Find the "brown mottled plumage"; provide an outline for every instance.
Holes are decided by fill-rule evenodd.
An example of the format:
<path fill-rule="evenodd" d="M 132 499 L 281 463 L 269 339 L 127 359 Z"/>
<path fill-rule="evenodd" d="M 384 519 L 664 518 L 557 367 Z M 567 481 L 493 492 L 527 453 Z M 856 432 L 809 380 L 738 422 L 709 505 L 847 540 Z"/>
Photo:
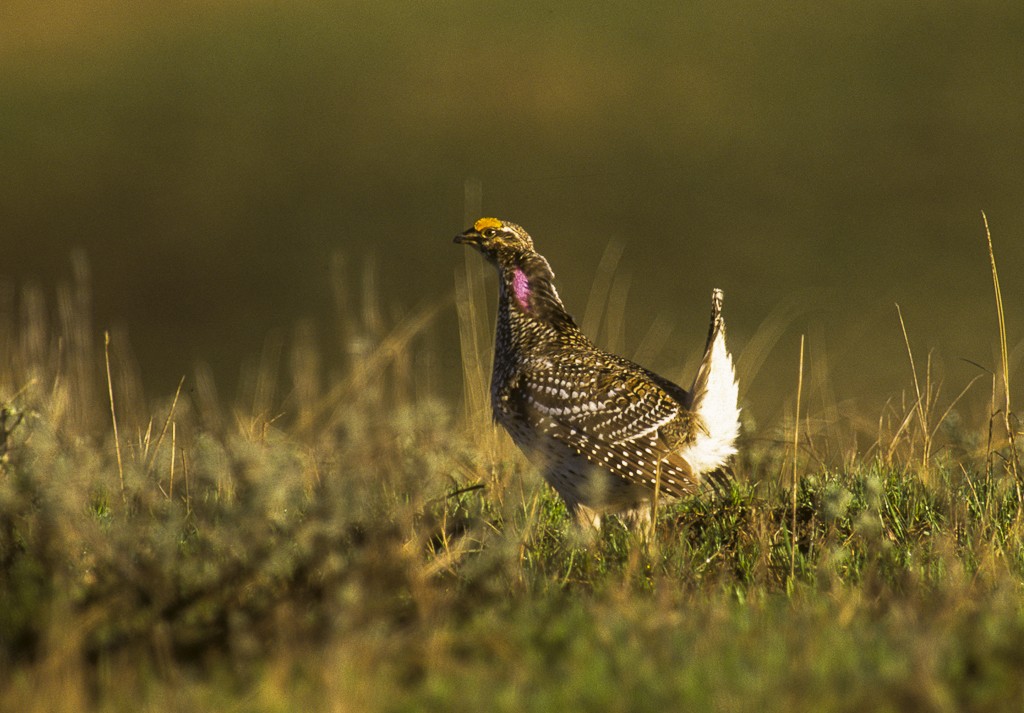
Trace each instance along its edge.
<path fill-rule="evenodd" d="M 520 226 L 493 218 L 482 218 L 454 240 L 477 248 L 499 271 L 500 292 L 491 393 L 494 418 L 505 428 L 519 447 L 541 465 L 545 478 L 563 498 L 570 512 L 579 520 L 597 525 L 602 512 L 635 512 L 656 493 L 678 497 L 698 489 L 703 475 L 719 468 L 733 452 L 738 429 L 737 389 L 730 355 L 725 349 L 720 290 L 714 291 L 711 323 L 705 356 L 690 392 L 629 360 L 600 350 L 583 334 L 563 306 L 553 283 L 554 275 L 546 259 L 534 250 L 532 239 Z"/>

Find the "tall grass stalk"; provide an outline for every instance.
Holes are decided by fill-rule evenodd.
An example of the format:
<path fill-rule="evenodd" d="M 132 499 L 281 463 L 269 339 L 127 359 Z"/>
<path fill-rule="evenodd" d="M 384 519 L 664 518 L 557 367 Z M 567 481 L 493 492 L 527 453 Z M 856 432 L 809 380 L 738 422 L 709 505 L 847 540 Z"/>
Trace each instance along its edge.
<path fill-rule="evenodd" d="M 910 365 L 915 398 L 910 407 L 906 409 L 899 426 L 889 439 L 888 445 L 885 451 L 885 461 L 892 463 L 895 452 L 904 443 L 912 454 L 920 444 L 920 455 L 915 465 L 918 472 L 925 477 L 929 476 L 937 435 L 956 407 L 967 394 L 980 376 L 973 377 L 947 405 L 937 418 L 934 416 L 941 394 L 941 384 L 933 380 L 932 356 L 929 352 L 926 362 L 925 377 L 923 387 L 919 379 L 913 352 L 900 305 L 896 304 L 897 314 L 905 347 Z M 911 426 L 915 417 L 918 425 L 916 439 Z"/>
<path fill-rule="evenodd" d="M 1003 397 L 1002 412 L 1004 425 L 1010 448 L 1009 463 L 1017 484 L 1018 501 L 1024 504 L 1022 497 L 1020 459 L 1016 444 L 1016 430 L 1012 422 L 1012 412 L 1010 396 L 1010 382 L 1008 349 L 1004 307 L 991 234 L 986 213 L 982 211 L 995 298 L 999 337 L 1001 374 L 1003 386 Z"/>
<path fill-rule="evenodd" d="M 111 373 L 109 352 L 110 340 L 110 336 L 109 331 L 104 331 L 104 356 L 111 417 L 119 480 L 122 502 L 126 501 L 126 497 L 124 483 L 124 475 L 120 441 L 118 430 L 117 418 L 115 405 L 113 385 Z"/>
<path fill-rule="evenodd" d="M 800 344 L 798 374 L 793 434 L 793 464 L 790 483 L 791 499 L 790 555 L 790 583 L 795 582 L 797 521 L 797 511 L 799 476 L 798 468 L 799 456 L 799 437 L 801 413 L 801 400 L 803 391 L 805 335 L 801 335 Z"/>
<path fill-rule="evenodd" d="M 160 433 L 151 450 L 148 438 L 142 456 L 146 462 L 145 468 L 147 472 L 151 470 L 155 462 L 156 455 L 160 448 L 166 435 L 168 427 L 171 426 L 173 436 L 173 417 L 181 394 L 181 390 L 185 382 L 184 374 L 180 379 L 174 394 L 171 405 L 166 416 Z"/>

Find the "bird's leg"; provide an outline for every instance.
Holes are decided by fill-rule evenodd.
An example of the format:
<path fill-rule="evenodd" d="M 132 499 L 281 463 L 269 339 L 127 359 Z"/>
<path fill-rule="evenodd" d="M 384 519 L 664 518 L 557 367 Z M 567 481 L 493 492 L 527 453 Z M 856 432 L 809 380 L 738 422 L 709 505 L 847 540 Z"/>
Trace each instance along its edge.
<path fill-rule="evenodd" d="M 599 512 L 576 501 L 568 501 L 567 499 L 566 504 L 570 516 L 582 532 L 586 532 L 595 533 L 601 530 L 601 516 Z"/>

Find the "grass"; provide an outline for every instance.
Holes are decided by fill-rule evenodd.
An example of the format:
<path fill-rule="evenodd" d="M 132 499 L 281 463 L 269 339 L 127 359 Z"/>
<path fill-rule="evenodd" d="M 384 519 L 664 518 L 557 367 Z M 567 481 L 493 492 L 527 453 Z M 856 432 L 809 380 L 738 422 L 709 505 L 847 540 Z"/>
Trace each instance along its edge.
<path fill-rule="evenodd" d="M 972 427 L 958 420 L 927 375 L 910 400 L 894 400 L 865 447 L 864 433 L 844 435 L 798 404 L 795 421 L 747 434 L 729 491 L 685 500 L 662 509 L 651 541 L 610 521 L 595 542 L 583 543 L 559 502 L 488 419 L 484 379 L 489 316 L 480 265 L 468 261 L 457 298 L 468 377 L 463 407 L 423 394 L 415 378 L 420 337 L 445 305 L 428 305 L 389 328 L 369 294 L 362 315 L 339 328 L 352 345 L 345 368 L 327 375 L 309 333 L 266 357 L 287 375 L 278 381 L 261 370 L 243 404 L 226 410 L 202 372 L 156 406 L 143 405 L 117 334 L 98 349 L 82 295 L 63 289 L 52 326 L 35 296 L 6 336 L 0 388 L 0 709 L 21 711 L 366 710 L 1013 710 L 1024 695 L 1024 553 L 1018 452 L 997 426 L 1014 422 L 993 404 L 989 420 Z"/>

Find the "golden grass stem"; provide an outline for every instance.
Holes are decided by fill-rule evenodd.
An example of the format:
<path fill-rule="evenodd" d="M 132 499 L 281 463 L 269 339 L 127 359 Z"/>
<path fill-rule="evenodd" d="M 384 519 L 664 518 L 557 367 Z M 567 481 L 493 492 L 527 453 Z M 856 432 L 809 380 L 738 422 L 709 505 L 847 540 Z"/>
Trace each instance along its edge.
<path fill-rule="evenodd" d="M 796 400 L 796 408 L 793 437 L 793 466 L 791 484 L 791 521 L 790 544 L 790 581 L 795 582 L 796 538 L 798 470 L 799 427 L 800 419 L 804 366 L 805 335 L 801 334 L 798 379 L 798 386 Z"/>
<path fill-rule="evenodd" d="M 185 494 L 186 516 L 191 515 L 190 484 L 188 461 L 185 451 L 183 448 L 182 453 L 182 466 L 185 489 Z"/>
<path fill-rule="evenodd" d="M 486 410 L 488 405 L 487 374 L 489 363 L 489 326 L 486 315 L 481 311 L 479 299 L 484 299 L 481 266 L 466 261 L 464 269 L 456 275 L 455 297 L 463 372 L 463 390 L 466 416 L 472 422 L 486 422 Z"/>
<path fill-rule="evenodd" d="M 171 446 L 169 474 L 169 489 L 168 500 L 173 502 L 173 492 L 175 465 L 176 433 L 176 423 L 171 423 Z"/>
<path fill-rule="evenodd" d="M 172 420 L 181 391 L 185 380 L 184 374 L 180 379 L 168 413 L 160 433 L 154 446 L 152 455 L 147 463 L 146 470 L 148 472 L 152 466 L 158 454 L 159 448 L 166 434 L 168 427 Z M 147 455 L 148 453 L 148 438 L 147 440 Z"/>
<path fill-rule="evenodd" d="M 1009 461 L 1011 469 L 1017 482 L 1018 494 L 1018 500 L 1021 501 L 1020 478 L 1017 452 L 1015 442 L 1015 432 L 1011 420 L 1011 399 L 1010 394 L 1008 348 L 1004 308 L 991 234 L 986 214 L 982 210 L 982 216 L 985 229 L 995 297 L 1000 345 L 1000 355 L 1004 397 L 1003 410 L 1004 423 L 1011 450 Z"/>
<path fill-rule="evenodd" d="M 481 423 L 486 420 L 489 394 L 486 387 L 490 357 L 490 342 L 493 332 L 486 306 L 488 302 L 484 284 L 484 267 L 476 255 L 470 255 L 470 251 L 463 251 L 464 268 L 457 273 L 455 283 L 455 299 L 458 322 L 463 371 L 463 391 L 466 416 L 473 422 Z M 483 187 L 479 179 L 470 177 L 464 180 L 464 224 L 469 225 L 481 216 Z"/>
<path fill-rule="evenodd" d="M 900 305 L 896 303 L 896 308 L 911 368 L 916 397 L 915 409 L 918 415 L 923 439 L 922 470 L 926 470 L 930 456 L 930 446 L 931 442 L 927 420 L 926 405 L 922 395 L 915 363 Z M 930 373 L 930 362 L 929 364 L 929 375 Z"/>
<path fill-rule="evenodd" d="M 1000 342 L 1000 353 L 1004 392 L 1004 414 L 1008 415 L 1010 411 L 1010 389 L 1009 385 L 1008 352 L 1005 322 L 1005 315 L 993 245 L 989 226 L 986 214 L 982 210 L 982 216 L 985 229 L 994 289 Z"/>
<path fill-rule="evenodd" d="M 109 331 L 104 330 L 104 351 L 107 383 L 113 428 L 121 494 L 122 501 L 126 503 L 122 458 L 118 430 L 113 389 L 109 354 L 110 336 Z"/>

